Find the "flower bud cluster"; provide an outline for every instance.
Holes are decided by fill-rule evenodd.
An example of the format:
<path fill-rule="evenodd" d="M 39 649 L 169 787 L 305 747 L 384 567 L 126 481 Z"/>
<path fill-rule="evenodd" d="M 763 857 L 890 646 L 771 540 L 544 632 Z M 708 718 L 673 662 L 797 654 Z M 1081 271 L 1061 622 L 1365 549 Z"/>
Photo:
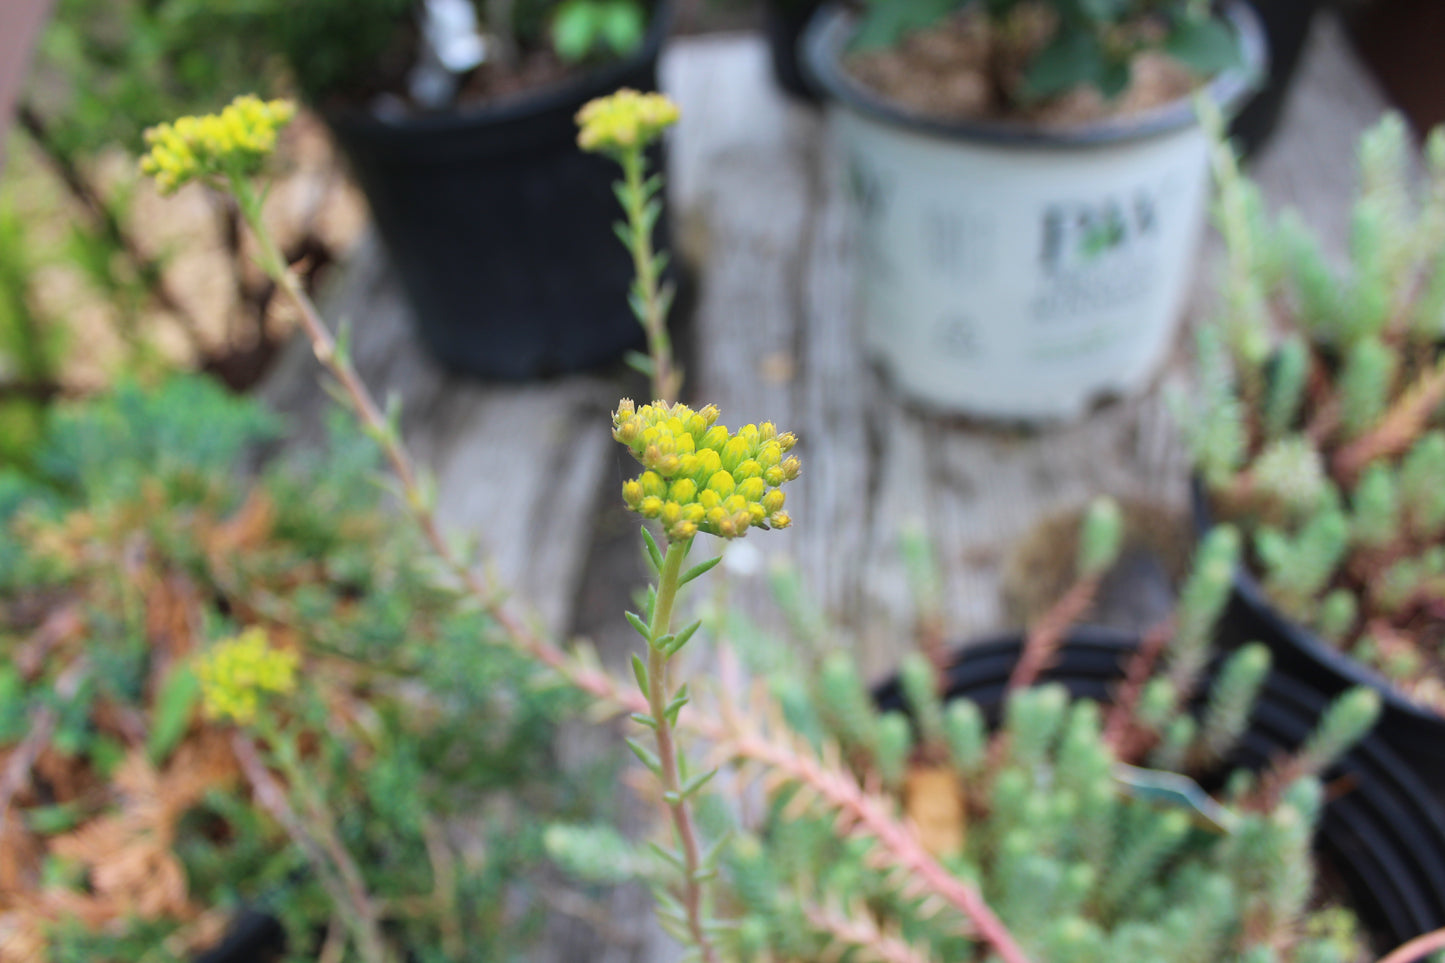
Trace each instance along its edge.
<path fill-rule="evenodd" d="M 144 134 L 150 150 L 140 161 L 141 172 L 153 178 L 163 194 L 170 194 L 191 181 L 228 176 L 249 176 L 259 172 L 265 160 L 274 149 L 278 133 L 295 115 L 295 105 L 285 100 L 263 101 L 252 94 L 237 98 L 219 113 L 197 117 L 188 116 L 150 128 Z"/>
<path fill-rule="evenodd" d="M 678 106 L 661 93 L 643 93 L 625 87 L 610 95 L 592 100 L 583 106 L 575 117 L 579 127 L 578 144 L 584 151 L 614 154 L 645 147 L 657 139 L 666 128 L 676 123 L 680 115 Z"/>
<path fill-rule="evenodd" d="M 206 716 L 213 719 L 230 719 L 243 725 L 255 721 L 263 693 L 283 694 L 295 690 L 299 655 L 294 650 L 272 647 L 263 629 L 252 627 L 235 637 L 217 643 L 196 662 L 195 671 L 201 683 L 203 703 Z"/>
<path fill-rule="evenodd" d="M 623 499 L 629 509 L 661 522 L 670 541 L 681 541 L 703 532 L 730 539 L 744 536 L 749 528 L 785 528 L 791 524 L 781 486 L 799 476 L 800 462 L 788 453 L 798 441 L 793 433 L 779 433 L 772 423 L 745 426 L 734 433 L 716 422 L 719 412 L 711 404 L 695 412 L 686 405 L 660 402 L 636 408 L 631 400 L 624 399 L 613 416 L 614 438 L 628 446 L 646 471 L 623 485 Z"/>

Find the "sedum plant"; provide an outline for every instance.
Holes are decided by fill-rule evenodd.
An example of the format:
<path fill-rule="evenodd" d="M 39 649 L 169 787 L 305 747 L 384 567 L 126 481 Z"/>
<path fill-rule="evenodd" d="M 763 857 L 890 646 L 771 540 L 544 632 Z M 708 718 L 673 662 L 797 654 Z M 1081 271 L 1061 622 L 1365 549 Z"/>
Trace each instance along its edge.
<path fill-rule="evenodd" d="M 577 703 L 566 691 L 536 689 L 534 664 L 496 642 L 494 625 L 418 563 L 415 533 L 384 511 L 373 485 L 375 446 L 339 421 L 329 453 L 252 472 L 256 449 L 279 436 L 275 417 L 196 376 L 57 406 L 31 466 L 0 470 L 0 894 L 0 962 L 185 960 L 215 943 L 242 907 L 265 909 L 283 923 L 291 959 L 476 961 L 518 958 L 535 930 L 544 820 L 589 814 L 590 774 L 558 775 L 550 763 L 555 726 Z"/>
<path fill-rule="evenodd" d="M 798 473 L 791 436 L 763 424 L 727 431 L 712 408 L 694 409 L 668 397 L 676 383 L 659 320 L 665 313 L 650 242 L 649 197 L 661 185 L 634 176 L 645 148 L 677 114 L 664 101 L 625 92 L 584 109 L 582 142 L 622 162 L 623 237 L 640 268 L 632 302 L 649 335 L 655 401 L 645 406 L 623 402 L 612 416 L 613 432 L 645 469 L 621 492 L 626 503 L 662 530 L 644 529 L 643 544 L 658 578 L 629 620 L 644 642 L 632 665 L 635 685 L 612 678 L 585 646 L 569 651 L 534 633 L 437 527 L 425 478 L 351 366 L 344 338 L 333 337 L 263 234 L 258 240 L 265 267 L 300 307 L 316 353 L 392 464 L 405 505 L 447 569 L 511 646 L 609 712 L 626 713 L 647 734 L 632 749 L 654 777 L 669 836 L 641 851 L 593 824 L 562 824 L 548 832 L 549 845 L 570 867 L 612 881 L 640 874 L 655 882 L 661 919 L 695 959 L 1070 960 L 1211 958 L 1209 953 L 1246 961 L 1346 959 L 1353 950 L 1351 926 L 1340 913 L 1306 911 L 1313 884 L 1306 844 L 1322 798 L 1317 776 L 1371 725 L 1379 697 L 1364 689 L 1341 696 L 1300 751 L 1257 776 L 1230 772 L 1229 751 L 1246 725 L 1269 658 L 1251 646 L 1223 665 L 1209 686 L 1211 624 L 1228 595 L 1240 543 L 1233 529 L 1221 528 L 1206 539 L 1172 625 L 1146 638 L 1108 708 L 1070 706 L 1060 689 L 1034 685 L 1118 549 L 1117 512 L 1101 506 L 1085 525 L 1079 585 L 1032 631 L 1012 680 L 1002 725 L 991 731 L 980 708 L 941 699 L 937 663 L 913 658 L 901 673 L 911 715 L 874 711 L 850 661 L 840 655 L 790 668 L 787 649 L 759 645 L 769 675 L 754 688 L 686 679 L 679 655 L 701 631 L 700 621 L 675 628 L 680 589 L 715 566 L 717 558 L 684 568 L 698 538 L 733 538 L 790 524 L 779 489 Z M 250 182 L 224 159 L 217 174 L 198 162 L 188 170 L 244 197 Z M 768 802 L 764 822 L 736 818 L 757 800 L 753 776 Z M 1189 774 L 1228 779 L 1218 799 L 1207 797 Z M 816 629 L 817 621 L 799 604 L 791 621 Z M 1409 949 L 1422 951 L 1445 945 L 1443 932 Z M 735 679 L 737 663 L 721 652 L 724 679 Z M 776 839 L 796 860 L 765 853 Z M 1173 899 L 1200 917 L 1171 912 Z"/>
<path fill-rule="evenodd" d="M 806 961 L 855 957 L 893 961 L 1020 959 L 1066 961 L 1356 960 L 1362 949 L 1351 914 L 1319 903 L 1311 844 L 1322 801 L 1321 774 L 1375 722 L 1379 696 L 1363 688 L 1339 697 L 1304 746 L 1260 774 L 1233 769 L 1232 757 L 1271 665 L 1267 649 L 1252 644 L 1217 662 L 1209 652 L 1209 632 L 1228 595 L 1236 537 L 1222 528 L 1206 539 L 1169 633 L 1156 633 L 1134 657 L 1111 705 L 1072 699 L 1059 684 L 1041 684 L 1029 668 L 1017 669 L 995 719 L 976 703 L 941 692 L 939 666 L 921 651 L 904 657 L 898 679 L 899 703 L 881 711 L 847 655 L 824 654 L 816 663 L 779 653 L 779 639 L 754 639 L 738 628 L 743 657 L 765 674 L 768 697 L 752 704 L 722 703 L 731 724 L 757 738 L 789 741 L 792 766 L 836 766 L 835 776 L 877 788 L 952 880 L 973 885 L 1017 944 L 990 947 L 981 932 L 966 933 L 930 884 L 884 864 L 878 842 L 812 782 L 795 782 L 773 767 L 753 766 L 767 796 L 760 818 L 741 820 L 721 858 L 720 902 L 736 914 L 728 949 L 736 960 Z M 1018 666 L 1043 668 L 1080 596 L 1088 594 L 1117 551 L 1117 517 L 1102 505 L 1091 515 L 1081 542 L 1079 584 L 1031 631 Z M 618 858 L 622 843 L 605 829 L 549 834 L 549 845 L 581 874 L 625 866 L 649 873 L 646 860 Z M 1212 797 L 1201 782 L 1224 787 Z"/>
<path fill-rule="evenodd" d="M 948 46 L 952 56 L 980 56 L 970 52 L 980 48 L 984 86 L 977 99 L 997 113 L 1019 113 L 1077 88 L 1093 89 L 1111 101 L 1131 85 L 1140 56 L 1163 54 L 1198 78 L 1207 78 L 1241 60 L 1237 36 L 1217 5 L 1193 0 L 871 0 L 864 6 L 850 48 L 856 56 L 896 47 L 915 32 L 932 31 L 951 18 L 957 18 L 957 29 L 940 42 L 932 57 Z M 914 58 L 931 55 L 919 47 Z"/>
<path fill-rule="evenodd" d="M 1266 217 L 1257 188 L 1243 179 L 1226 147 L 1216 147 L 1215 166 L 1219 184 L 1217 219 L 1228 247 L 1221 318 L 1200 333 L 1202 401 L 1186 427 L 1198 475 L 1214 511 L 1249 534 L 1252 564 L 1270 598 L 1283 612 L 1439 709 L 1445 707 L 1445 690 L 1438 668 L 1445 629 L 1445 426 L 1439 411 L 1445 396 L 1445 361 L 1439 350 L 1445 325 L 1445 135 L 1438 131 L 1429 139 L 1423 188 L 1411 190 L 1412 150 L 1404 121 L 1391 114 L 1363 138 L 1359 153 L 1361 186 L 1354 206 L 1348 265 L 1338 270 L 1295 216 Z"/>

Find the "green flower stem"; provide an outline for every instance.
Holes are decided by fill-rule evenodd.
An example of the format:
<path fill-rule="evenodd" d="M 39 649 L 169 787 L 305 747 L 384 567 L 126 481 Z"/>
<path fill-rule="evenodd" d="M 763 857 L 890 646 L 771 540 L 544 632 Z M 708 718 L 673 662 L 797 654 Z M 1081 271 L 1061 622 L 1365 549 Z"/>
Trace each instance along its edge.
<path fill-rule="evenodd" d="M 685 877 L 682 886 L 682 904 L 686 913 L 689 933 L 704 962 L 716 963 L 718 956 L 706 931 L 703 916 L 703 885 L 700 878 L 701 856 L 688 802 L 682 794 L 673 729 L 666 710 L 672 698 L 667 681 L 669 654 L 656 643 L 670 632 L 672 612 L 678 590 L 684 561 L 691 541 L 669 542 L 660 572 L 650 631 L 647 695 L 660 765 L 659 775 L 665 792 L 672 795 L 667 805 L 682 851 Z"/>
<path fill-rule="evenodd" d="M 666 322 L 666 311 L 661 291 L 660 264 L 654 252 L 650 227 L 646 212 L 649 199 L 645 182 L 645 153 L 640 147 L 625 152 L 618 158 L 624 173 L 623 200 L 632 240 L 628 247 L 633 257 L 636 285 L 641 297 L 641 315 L 639 319 L 646 333 L 649 353 L 652 362 L 651 379 L 653 400 L 674 401 L 678 392 L 680 377 L 674 368 L 671 343 Z"/>

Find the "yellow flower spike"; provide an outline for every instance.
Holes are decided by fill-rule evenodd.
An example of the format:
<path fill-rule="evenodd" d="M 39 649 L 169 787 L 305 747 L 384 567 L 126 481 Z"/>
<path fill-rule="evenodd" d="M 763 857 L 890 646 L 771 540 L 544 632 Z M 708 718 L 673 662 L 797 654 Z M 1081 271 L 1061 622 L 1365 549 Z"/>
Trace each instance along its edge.
<path fill-rule="evenodd" d="M 229 719 L 243 725 L 254 721 L 260 708 L 262 694 L 287 694 L 295 689 L 299 655 L 294 651 L 272 647 L 264 630 L 253 626 L 235 637 L 218 642 L 196 660 L 195 671 L 202 688 L 203 708 L 208 719 Z"/>
<path fill-rule="evenodd" d="M 284 100 L 265 102 L 251 94 L 237 98 L 217 115 L 179 118 L 171 124 L 163 123 L 145 131 L 145 140 L 150 151 L 140 159 L 140 171 L 153 179 L 162 193 L 168 194 L 193 181 L 217 181 L 230 177 L 249 177 L 259 172 L 276 145 L 278 131 L 294 118 L 295 106 Z"/>
<path fill-rule="evenodd" d="M 629 88 L 624 88 L 608 96 L 595 99 L 583 106 L 575 118 L 579 126 L 578 143 L 583 150 L 615 155 L 646 147 L 659 138 L 664 130 L 676 123 L 680 116 L 679 107 L 663 95 L 654 93 L 643 94 Z"/>
<path fill-rule="evenodd" d="M 683 540 L 703 532 L 726 538 L 742 537 L 750 527 L 767 528 L 775 516 L 787 522 L 783 496 L 777 487 L 799 473 L 797 458 L 782 458 L 783 449 L 772 423 L 745 426 L 734 434 L 717 422 L 719 415 L 714 405 L 695 411 L 685 405 L 656 403 L 639 406 L 624 400 L 613 414 L 613 436 L 626 445 L 646 470 L 623 486 L 623 503 L 646 518 L 657 519 L 670 541 Z"/>

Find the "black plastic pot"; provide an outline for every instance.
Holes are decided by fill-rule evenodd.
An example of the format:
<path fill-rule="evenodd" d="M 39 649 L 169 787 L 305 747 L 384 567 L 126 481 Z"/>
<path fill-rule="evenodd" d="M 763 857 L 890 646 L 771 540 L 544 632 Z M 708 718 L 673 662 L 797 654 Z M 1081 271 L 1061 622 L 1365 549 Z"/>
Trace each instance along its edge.
<path fill-rule="evenodd" d="M 1323 861 L 1337 872 L 1356 912 L 1381 941 L 1392 946 L 1445 925 L 1445 821 L 1426 788 L 1376 732 L 1363 740 L 1327 775 L 1350 789 L 1326 805 L 1315 846 Z M 1276 669 L 1266 681 L 1250 727 L 1228 763 L 1257 769 L 1305 741 L 1327 703 L 1327 697 Z M 1136 635 L 1083 626 L 1073 632 L 1040 680 L 1063 684 L 1073 697 L 1107 702 L 1124 674 L 1124 662 L 1139 644 Z M 947 696 L 975 701 L 993 722 L 998 719 L 1009 676 L 1021 651 L 1022 639 L 1013 634 L 965 647 L 949 671 Z M 893 679 L 875 691 L 880 707 L 900 708 L 903 704 L 899 683 Z"/>
<path fill-rule="evenodd" d="M 820 0 L 764 0 L 764 26 L 774 78 L 781 89 L 791 97 L 815 105 L 821 99 L 809 82 L 800 60 L 799 51 L 801 37 L 810 20 L 820 4 Z"/>
<path fill-rule="evenodd" d="M 195 957 L 194 963 L 270 963 L 281 958 L 285 950 L 285 933 L 280 923 L 273 916 L 257 910 L 246 910 L 237 917 L 217 946 Z"/>
<path fill-rule="evenodd" d="M 1230 125 L 1230 136 L 1246 157 L 1254 155 L 1265 145 L 1277 126 L 1286 97 L 1291 86 L 1312 21 L 1324 0 L 1248 0 L 1256 12 L 1265 32 L 1268 51 L 1268 71 L 1264 84 L 1245 103 Z"/>
<path fill-rule="evenodd" d="M 481 106 L 434 114 L 382 117 L 364 110 L 330 111 L 325 117 L 349 160 L 414 310 L 420 334 L 437 359 L 451 369 L 486 377 L 521 380 L 609 363 L 644 341 L 627 301 L 633 264 L 612 229 L 621 214 L 612 187 L 620 173 L 612 161 L 577 149 L 574 114 L 589 100 L 623 87 L 656 90 L 658 54 L 670 20 L 665 4 L 658 9 L 642 49 L 633 56 L 556 87 Z M 666 216 L 659 219 L 659 234 L 665 234 Z"/>
<path fill-rule="evenodd" d="M 1380 692 L 1384 709 L 1375 733 L 1412 767 L 1437 800 L 1437 808 L 1445 808 L 1445 719 L 1432 709 L 1418 705 L 1384 677 L 1318 637 L 1315 633 L 1285 615 L 1268 598 L 1261 584 L 1243 564 L 1235 574 L 1232 597 L 1219 626 L 1220 644 L 1235 647 L 1255 640 L 1270 647 L 1277 667 L 1329 697 L 1355 686 L 1368 686 Z M 1202 484 L 1196 478 L 1192 484 L 1192 513 L 1196 531 L 1203 532 L 1214 523 Z"/>

